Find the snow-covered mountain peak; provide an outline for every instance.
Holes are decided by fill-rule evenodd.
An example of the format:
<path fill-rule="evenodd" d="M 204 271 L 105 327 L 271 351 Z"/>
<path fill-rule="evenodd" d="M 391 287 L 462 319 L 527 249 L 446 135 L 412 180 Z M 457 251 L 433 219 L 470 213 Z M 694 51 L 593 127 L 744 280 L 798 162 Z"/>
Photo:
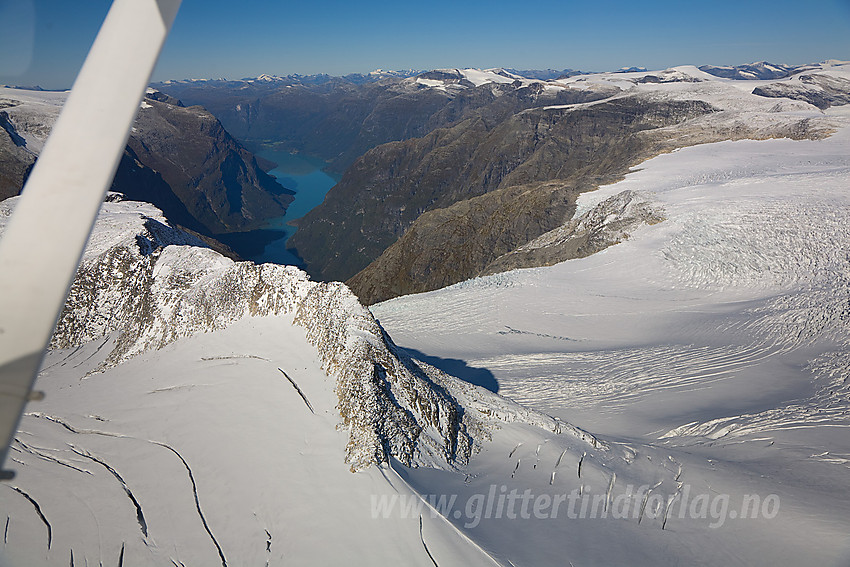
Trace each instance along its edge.
<path fill-rule="evenodd" d="M 47 548 L 84 562 L 102 553 L 149 557 L 151 564 L 168 564 L 169 556 L 202 564 L 213 558 L 250 558 L 277 545 L 279 532 L 302 533 L 303 506 L 331 506 L 349 518 L 369 519 L 369 496 L 390 492 L 418 498 L 408 479 L 409 467 L 429 466 L 454 477 L 503 428 L 534 442 L 552 442 L 563 459 L 584 459 L 588 475 L 617 460 L 606 443 L 569 424 L 521 406 L 415 360 L 394 344 L 373 316 L 342 283 L 314 283 L 296 267 L 231 261 L 169 224 L 154 206 L 110 197 L 102 209 L 57 328 L 40 379 L 48 401 L 28 412 L 13 449 L 19 492 L 3 492 L 3 505 L 9 516 L 6 539 L 12 558 L 31 558 L 43 548 L 42 526 L 48 526 Z M 415 551 L 412 565 L 436 552 L 469 558 L 466 564 L 490 564 L 489 555 L 436 516 L 432 516 L 427 555 Z M 369 547 L 389 534 L 379 523 L 357 521 L 349 548 Z M 287 556 L 335 557 L 337 552 L 285 543 Z M 18 199 L 0 202 L 0 238 Z M 401 534 L 385 554 L 395 556 L 397 546 L 421 542 Z M 329 534 L 337 523 L 324 521 L 306 532 Z M 74 494 L 88 493 L 83 521 Z M 220 521 L 237 517 L 236 526 L 225 531 Z M 175 513 L 181 517 L 179 530 L 168 522 Z M 119 504 L 130 498 L 133 514 Z M 205 529 L 195 533 L 198 515 Z"/>
<path fill-rule="evenodd" d="M 387 70 L 379 68 L 368 73 L 368 76 L 374 79 L 397 78 L 406 78 L 414 75 L 418 72 L 414 69 L 398 70 Z"/>
<path fill-rule="evenodd" d="M 285 80 L 284 78 L 279 76 L 268 74 L 262 74 L 254 79 L 247 81 L 250 82 L 255 82 L 268 83 L 277 82 Z"/>
<path fill-rule="evenodd" d="M 511 83 L 517 80 L 523 80 L 523 78 L 508 72 L 501 68 L 497 68 L 482 70 L 471 68 L 460 70 L 462 75 L 476 86 L 489 83 L 493 83 L 502 84 Z"/>
<path fill-rule="evenodd" d="M 820 63 L 820 66 L 825 69 L 833 67 L 844 67 L 850 65 L 850 61 L 846 60 L 832 59 L 828 59 Z"/>
<path fill-rule="evenodd" d="M 518 81 L 523 85 L 534 83 L 543 83 L 541 81 L 524 78 L 500 68 L 489 69 L 485 70 L 470 68 L 438 69 L 418 74 L 415 78 L 408 79 L 409 83 L 425 87 L 434 88 L 444 91 L 458 90 L 478 87 L 489 84 L 512 84 Z"/>

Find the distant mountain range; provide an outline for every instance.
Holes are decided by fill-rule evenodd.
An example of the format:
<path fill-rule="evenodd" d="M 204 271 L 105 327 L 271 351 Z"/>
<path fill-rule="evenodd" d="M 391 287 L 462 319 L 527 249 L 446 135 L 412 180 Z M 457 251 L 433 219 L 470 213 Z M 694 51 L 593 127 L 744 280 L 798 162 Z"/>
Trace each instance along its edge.
<path fill-rule="evenodd" d="M 827 127 L 818 127 L 819 109 L 845 103 L 850 86 L 839 61 L 798 67 L 757 63 L 735 67 L 687 66 L 655 71 L 634 67 L 611 73 L 586 74 L 570 71 L 522 72 L 504 69 L 444 69 L 356 85 L 345 78 L 287 79 L 288 83 L 256 82 L 171 83 L 160 87 L 177 97 L 210 108 L 230 131 L 250 145 L 270 142 L 327 159 L 330 170 L 345 174 L 323 203 L 298 221 L 298 230 L 290 241 L 315 278 L 347 281 L 366 303 L 449 285 L 506 264 L 499 257 L 509 255 L 516 266 L 516 250 L 550 230 L 558 230 L 572 219 L 576 195 L 623 176 L 629 168 L 650 156 L 688 145 L 730 139 L 784 137 L 803 138 L 820 137 Z M 553 262 L 566 256 L 548 247 L 523 256 L 522 265 Z M 599 247 L 577 247 L 570 254 L 585 254 Z"/>
<path fill-rule="evenodd" d="M 246 77 L 238 80 L 218 79 L 193 79 L 169 80 L 158 84 L 164 85 L 204 82 L 246 82 L 300 84 L 318 84 L 335 79 L 343 79 L 357 84 L 372 81 L 376 81 L 393 78 L 409 78 L 429 71 L 427 70 L 391 70 L 378 69 L 368 73 L 354 73 L 336 76 L 322 73 L 305 75 L 296 73 L 287 75 L 263 74 L 256 77 Z M 796 65 L 776 64 L 762 61 L 753 63 L 730 66 L 702 65 L 699 69 L 719 77 L 747 80 L 759 80 L 784 78 L 798 70 L 803 70 L 813 65 Z M 546 81 L 578 75 L 599 73 L 598 71 L 578 70 L 567 68 L 561 70 L 553 69 L 527 69 L 505 68 L 507 72 L 526 78 Z M 650 69 L 640 66 L 626 66 L 614 71 L 619 73 L 645 72 Z M 40 87 L 20 87 L 30 89 L 41 90 Z"/>
<path fill-rule="evenodd" d="M 798 70 L 806 69 L 806 66 L 792 66 L 781 64 L 773 64 L 766 62 L 758 62 L 754 63 L 735 66 L 721 66 L 703 65 L 698 69 L 719 77 L 741 80 L 766 80 L 786 78 Z"/>
<path fill-rule="evenodd" d="M 147 95 L 117 175 L 113 189 L 159 206 L 171 220 L 202 235 L 215 236 L 261 228 L 268 219 L 282 216 L 293 195 L 263 172 L 273 165 L 256 159 L 248 149 L 270 148 L 300 152 L 327 160 L 327 170 L 343 176 L 321 204 L 298 221 L 298 230 L 289 242 L 316 279 L 347 281 L 366 303 L 448 285 L 507 264 L 499 258 L 507 254 L 516 266 L 518 249 L 552 230 L 561 230 L 573 217 L 577 195 L 619 178 L 645 158 L 686 145 L 730 139 L 777 137 L 809 138 L 823 135 L 818 111 L 850 101 L 846 65 L 833 61 L 817 65 L 789 66 L 762 62 L 732 67 L 686 66 L 651 72 L 635 66 L 608 73 L 583 73 L 575 70 L 445 69 L 426 71 L 383 71 L 339 77 L 324 75 L 267 75 L 241 80 L 181 80 L 157 84 Z M 0 197 L 19 191 L 65 94 L 5 89 L 0 105 Z M 554 261 L 565 253 L 548 249 L 523 256 L 522 264 Z M 577 247 L 571 254 L 584 254 L 591 248 Z"/>

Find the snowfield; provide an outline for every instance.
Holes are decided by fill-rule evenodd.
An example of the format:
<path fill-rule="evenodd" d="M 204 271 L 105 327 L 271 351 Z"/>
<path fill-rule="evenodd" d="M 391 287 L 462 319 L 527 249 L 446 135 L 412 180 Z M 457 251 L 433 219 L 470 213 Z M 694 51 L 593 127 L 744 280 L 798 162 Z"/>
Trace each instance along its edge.
<path fill-rule="evenodd" d="M 314 283 L 294 267 L 232 262 L 192 237 L 170 227 L 156 208 L 139 202 L 105 202 L 37 383 L 52 402 L 27 411 L 9 454 L 17 476 L 0 494 L 5 517 L 3 563 L 13 565 L 84 563 L 173 565 L 262 563 L 335 564 L 357 556 L 381 563 L 433 564 L 433 556 L 456 565 L 492 565 L 496 560 L 443 517 L 426 513 L 383 521 L 376 513 L 375 499 L 394 495 L 421 502 L 404 475 L 410 466 L 461 474 L 470 458 L 500 427 L 524 424 L 582 448 L 601 446 L 592 435 L 410 360 L 392 342 L 344 285 Z M 12 214 L 17 197 L 0 203 L 0 233 Z"/>
<path fill-rule="evenodd" d="M 619 182 L 580 196 L 575 218 L 611 227 L 640 206 L 652 211 L 654 221 L 627 227 L 621 242 L 587 258 L 477 278 L 438 291 L 396 299 L 365 309 L 343 284 L 313 282 L 295 267 L 232 262 L 170 225 L 155 207 L 135 202 L 105 202 L 36 385 L 47 397 L 29 405 L 9 456 L 17 478 L 0 486 L 1 565 L 495 565 L 508 566 L 589 565 L 848 565 L 850 558 L 850 109 L 750 94 L 760 83 L 795 82 L 718 79 L 691 66 L 661 71 L 580 76 L 548 83 L 552 88 L 582 88 L 709 101 L 720 109 L 695 126 L 734 134 L 735 123 L 765 124 L 765 133 L 806 121 L 822 140 L 741 140 L 688 147 L 646 161 Z M 422 88 L 515 81 L 507 72 L 466 70 L 444 79 L 417 79 Z M 829 61 L 816 70 L 848 79 L 847 65 Z M 0 234 L 14 208 L 15 198 L 0 203 Z M 528 245 L 545 246 L 564 236 L 564 226 Z M 619 201 L 624 205 L 606 217 L 600 204 Z"/>
<path fill-rule="evenodd" d="M 25 148 L 33 154 L 39 154 L 46 139 L 57 118 L 62 107 L 70 91 L 55 92 L 51 91 L 31 91 L 4 87 L 0 87 L 0 107 L 9 117 L 14 127 L 25 143 Z"/>
<path fill-rule="evenodd" d="M 796 564 L 789 554 L 818 558 L 815 563 L 843 566 L 850 556 L 848 478 L 850 463 L 850 274 L 850 112 L 836 107 L 826 114 L 841 125 L 833 137 L 817 141 L 772 140 L 724 142 L 687 148 L 646 161 L 622 181 L 581 196 L 577 216 L 624 190 L 637 192 L 663 212 L 664 222 L 637 228 L 628 240 L 590 257 L 545 268 L 526 269 L 475 279 L 439 291 L 393 299 L 371 309 L 398 344 L 437 366 L 493 375 L 500 394 L 579 425 L 613 443 L 627 443 L 639 453 L 663 450 L 683 466 L 680 481 L 710 486 L 714 494 L 735 487 L 782 497 L 782 513 L 762 526 L 738 519 L 732 534 L 719 529 L 707 537 L 728 547 L 728 554 L 707 548 L 691 557 L 666 547 L 651 552 L 642 546 L 630 560 L 612 550 L 572 554 L 587 564 L 760 564 Z M 807 509 L 806 540 L 789 536 L 782 522 Z M 701 546 L 684 526 L 666 545 Z M 588 541 L 602 542 L 631 537 L 589 530 Z M 528 564 L 554 564 L 530 555 Z M 749 550 L 733 547 L 744 539 L 751 542 Z M 721 478 L 704 478 L 709 470 Z M 587 526 L 577 521 L 570 531 Z"/>

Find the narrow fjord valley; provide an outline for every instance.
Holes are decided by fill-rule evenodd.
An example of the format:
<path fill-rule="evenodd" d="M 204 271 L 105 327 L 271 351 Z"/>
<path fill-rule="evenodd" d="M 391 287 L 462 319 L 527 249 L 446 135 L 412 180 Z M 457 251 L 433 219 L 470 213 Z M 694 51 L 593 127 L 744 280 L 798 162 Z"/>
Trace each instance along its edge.
<path fill-rule="evenodd" d="M 17 477 L 0 494 L 6 524 L 1 560 L 13 565 L 315 565 L 335 563 L 429 565 L 846 565 L 850 557 L 847 484 L 850 378 L 850 63 L 829 61 L 805 66 L 680 67 L 607 73 L 458 69 L 335 77 L 299 76 L 155 83 L 143 101 L 110 195 L 101 212 L 38 379 L 46 400 L 29 405 L 10 452 Z M 64 99 L 62 93 L 0 90 L 0 235 Z M 270 151 L 320 163 L 335 182 L 319 205 L 292 215 L 299 189 L 271 176 Z M 252 261 L 283 233 L 296 262 Z"/>
<path fill-rule="evenodd" d="M 777 68 L 765 78 L 726 79 L 716 68 L 681 67 L 658 72 L 572 74 L 550 80 L 528 79 L 508 70 L 440 70 L 405 78 L 382 78 L 359 85 L 351 79 L 268 78 L 244 82 L 174 82 L 158 88 L 216 109 L 224 124 L 254 144 L 293 144 L 293 150 L 310 153 L 319 145 L 330 168 L 344 173 L 322 204 L 295 222 L 299 229 L 288 243 L 304 261 L 307 272 L 318 279 L 346 281 L 363 301 L 372 303 L 405 294 L 431 290 L 487 273 L 520 247 L 572 220 L 578 195 L 621 178 L 632 167 L 653 156 L 690 145 L 737 139 L 817 139 L 825 136 L 830 127 L 801 112 L 816 95 L 822 108 L 847 103 L 847 81 L 819 67 Z M 560 257 L 513 264 L 514 268 L 544 265 L 599 250 L 592 248 Z M 342 108 L 351 114 L 341 133 L 335 126 Z M 768 92 L 783 91 L 796 103 L 781 103 Z M 295 132 L 293 114 L 304 124 Z M 315 110 L 313 114 L 299 113 L 304 106 Z M 269 131 L 280 122 L 276 137 Z M 348 148 L 334 146 L 347 140 Z"/>

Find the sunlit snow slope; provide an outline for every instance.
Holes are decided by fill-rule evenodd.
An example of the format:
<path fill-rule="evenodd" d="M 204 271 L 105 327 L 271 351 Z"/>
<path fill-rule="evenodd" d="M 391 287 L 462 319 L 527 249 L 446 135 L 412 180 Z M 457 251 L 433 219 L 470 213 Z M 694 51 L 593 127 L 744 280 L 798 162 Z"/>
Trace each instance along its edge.
<path fill-rule="evenodd" d="M 159 210 L 141 202 L 105 202 L 37 384 L 47 399 L 29 407 L 11 449 L 9 467 L 18 472 L 15 479 L 0 486 L 0 510 L 4 527 L 0 563 L 7 565 L 116 565 L 337 564 L 356 556 L 387 564 L 403 557 L 412 564 L 431 565 L 428 553 L 474 564 L 493 564 L 489 557 L 441 519 L 412 517 L 389 525 L 372 521 L 371 498 L 384 493 L 413 494 L 405 485 L 392 486 L 393 469 L 380 470 L 372 463 L 423 464 L 451 469 L 462 464 L 487 425 L 458 414 L 458 402 L 407 359 L 399 359 L 370 315 L 342 285 L 310 283 L 303 272 L 289 267 L 235 263 L 167 225 Z M 0 233 L 17 200 L 0 203 Z"/>
<path fill-rule="evenodd" d="M 646 451 L 665 451 L 685 469 L 679 480 L 718 493 L 735 490 L 780 495 L 783 507 L 777 517 L 759 526 L 752 520 L 730 522 L 704 537 L 691 538 L 690 526 L 673 527 L 681 533 L 635 546 L 634 537 L 600 529 L 600 523 L 573 521 L 562 552 L 577 564 L 674 564 L 684 556 L 684 564 L 793 564 L 809 560 L 819 564 L 846 565 L 850 559 L 850 490 L 850 251 L 850 112 L 834 107 L 826 113 L 843 126 L 830 138 L 818 141 L 769 140 L 725 142 L 683 149 L 645 162 L 621 182 L 581 196 L 577 216 L 622 191 L 635 191 L 667 220 L 635 229 L 628 240 L 590 257 L 543 268 L 521 270 L 475 279 L 439 291 L 394 299 L 371 309 L 398 344 L 429 362 L 478 379 L 491 372 L 500 393 L 600 434 Z M 530 534 L 527 545 L 547 545 Z M 588 541 L 587 548 L 573 538 L 579 534 Z M 529 446 L 521 464 L 534 455 Z M 710 540 L 724 545 L 703 548 Z"/>
<path fill-rule="evenodd" d="M 193 237 L 171 227 L 154 206 L 135 202 L 107 202 L 103 206 L 37 383 L 47 399 L 29 406 L 11 448 L 9 465 L 18 475 L 0 487 L 0 511 L 5 515 L 0 565 L 147 565 L 334 564 L 489 565 L 505 563 L 444 518 L 425 509 L 407 474 L 418 466 L 443 471 L 453 479 L 465 479 L 468 460 L 501 429 L 528 428 L 533 437 L 550 436 L 572 452 L 605 447 L 590 434 L 414 362 L 394 345 L 369 313 L 343 285 L 315 283 L 293 267 L 234 262 L 209 249 Z M 401 498 L 415 506 L 399 516 L 379 514 L 381 498 Z M 17 197 L 0 203 L 0 232 L 13 212 Z"/>

